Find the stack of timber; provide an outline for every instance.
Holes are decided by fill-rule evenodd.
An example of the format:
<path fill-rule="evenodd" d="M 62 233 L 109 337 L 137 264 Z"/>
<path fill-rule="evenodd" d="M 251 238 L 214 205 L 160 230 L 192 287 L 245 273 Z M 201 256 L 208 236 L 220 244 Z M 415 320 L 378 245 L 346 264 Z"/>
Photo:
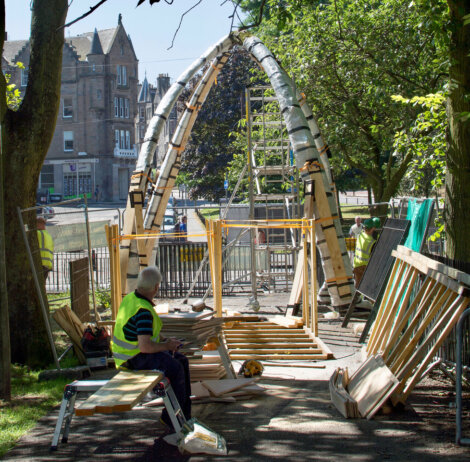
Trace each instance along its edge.
<path fill-rule="evenodd" d="M 86 327 L 80 320 L 77 315 L 73 312 L 69 306 L 64 306 L 64 307 L 57 309 L 52 316 L 57 323 L 67 334 L 70 338 L 73 344 L 75 353 L 81 364 L 85 364 L 86 362 L 85 354 L 81 345 L 81 340 Z"/>
<path fill-rule="evenodd" d="M 455 270 L 400 245 L 392 254 L 396 259 L 381 302 L 365 351 L 368 357 L 349 382 L 348 391 L 359 403 L 359 398 L 367 404 L 358 407 L 362 417 L 371 418 L 389 398 L 393 405 L 404 403 L 418 382 L 427 374 L 430 364 L 441 346 L 452 330 L 463 312 L 470 305 L 470 276 L 460 271 Z"/>
<path fill-rule="evenodd" d="M 158 315 L 163 323 L 161 335 L 166 338 L 174 337 L 182 340 L 184 344 L 181 350 L 186 354 L 192 354 L 200 349 L 205 345 L 209 338 L 216 337 L 221 333 L 221 327 L 224 319 L 214 317 L 212 311 L 205 311 L 200 313 L 190 312 L 175 312 L 165 315 Z"/>
<path fill-rule="evenodd" d="M 222 378 L 226 375 L 226 371 L 219 354 L 216 350 L 209 352 L 203 352 L 203 354 L 198 355 L 196 354 L 189 357 L 189 365 L 191 380 L 192 382 L 196 382 L 204 380 L 217 380 Z"/>
<path fill-rule="evenodd" d="M 301 320 L 271 321 L 246 322 L 242 321 L 226 324 L 224 328 L 224 335 L 230 358 L 234 360 L 256 359 L 261 360 L 322 360 L 334 358 L 333 354 L 323 342 L 312 334 L 311 330 L 303 326 Z"/>

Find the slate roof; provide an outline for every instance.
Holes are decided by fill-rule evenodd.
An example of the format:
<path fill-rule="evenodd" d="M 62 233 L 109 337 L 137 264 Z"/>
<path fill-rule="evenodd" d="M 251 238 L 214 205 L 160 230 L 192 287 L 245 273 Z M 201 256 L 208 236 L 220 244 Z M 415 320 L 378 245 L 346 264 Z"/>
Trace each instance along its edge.
<path fill-rule="evenodd" d="M 103 54 L 103 52 L 101 44 L 98 33 L 96 28 L 95 28 L 93 36 L 92 43 L 91 47 L 90 54 Z"/>
<path fill-rule="evenodd" d="M 89 32 L 73 37 L 66 37 L 64 42 L 73 47 L 78 56 L 81 61 L 85 61 L 87 59 L 87 55 L 92 51 L 93 39 L 95 32 Z M 20 40 L 16 41 L 4 41 L 4 48 L 3 57 L 9 64 L 13 64 L 16 61 L 15 58 L 23 47 L 27 45 L 29 41 L 25 40 Z M 98 34 L 101 47 L 103 53 L 107 54 L 112 46 L 113 42 L 119 26 L 118 27 L 99 31 Z"/>
<path fill-rule="evenodd" d="M 16 63 L 16 57 L 23 47 L 24 47 L 28 44 L 28 40 L 19 40 L 17 41 L 5 41 L 4 43 L 3 58 L 10 64 Z"/>
<path fill-rule="evenodd" d="M 140 91 L 138 97 L 138 102 L 150 102 L 150 95 L 149 84 L 147 78 L 145 77 Z"/>
<path fill-rule="evenodd" d="M 69 37 L 65 38 L 65 41 L 74 48 L 81 61 L 85 61 L 87 56 L 91 52 L 94 32 L 86 32 L 88 33 L 81 34 L 75 37 Z M 117 28 L 112 28 L 98 31 L 99 40 L 101 44 L 102 50 L 104 54 L 108 53 L 112 45 L 115 35 L 117 31 Z"/>

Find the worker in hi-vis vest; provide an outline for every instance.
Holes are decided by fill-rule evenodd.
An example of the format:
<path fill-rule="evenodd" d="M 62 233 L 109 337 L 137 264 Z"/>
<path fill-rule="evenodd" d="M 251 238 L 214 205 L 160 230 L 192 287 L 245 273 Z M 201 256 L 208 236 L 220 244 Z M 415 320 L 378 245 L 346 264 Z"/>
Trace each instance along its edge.
<path fill-rule="evenodd" d="M 53 263 L 54 243 L 52 237 L 46 229 L 46 220 L 42 217 L 37 217 L 37 232 L 42 268 L 43 268 L 44 280 L 46 280 L 50 271 L 52 271 L 53 267 Z"/>
<path fill-rule="evenodd" d="M 373 236 L 373 234 L 376 228 L 380 227 L 380 221 L 378 217 L 366 219 L 363 223 L 363 230 L 357 238 L 356 242 L 355 255 L 353 264 L 354 268 L 353 270 L 356 288 L 357 288 L 362 278 L 370 258 L 373 247 L 376 241 Z"/>
<path fill-rule="evenodd" d="M 182 342 L 175 338 L 164 339 L 160 335 L 162 322 L 155 310 L 153 300 L 158 291 L 161 280 L 161 274 L 158 268 L 153 265 L 142 270 L 138 277 L 136 290 L 126 295 L 121 302 L 116 319 L 111 346 L 117 367 L 123 367 L 133 370 L 158 370 L 164 373 L 170 382 L 186 419 L 191 419 L 191 403 L 190 398 L 191 392 L 189 367 L 188 358 L 177 350 L 182 346 Z M 170 418 L 165 408 L 162 413 L 160 421 L 171 428 L 172 426 Z"/>

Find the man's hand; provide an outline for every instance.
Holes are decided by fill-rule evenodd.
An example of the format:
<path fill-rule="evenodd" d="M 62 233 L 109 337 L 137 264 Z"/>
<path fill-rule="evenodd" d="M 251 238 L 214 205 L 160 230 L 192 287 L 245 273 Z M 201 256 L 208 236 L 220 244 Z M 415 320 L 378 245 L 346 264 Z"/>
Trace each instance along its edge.
<path fill-rule="evenodd" d="M 138 335 L 138 346 L 139 350 L 143 353 L 155 353 L 167 351 L 175 352 L 182 344 L 182 342 L 175 338 L 171 338 L 167 339 L 163 342 L 156 343 L 152 340 L 150 335 Z"/>
<path fill-rule="evenodd" d="M 165 343 L 169 351 L 174 352 L 178 350 L 178 348 L 182 346 L 182 342 L 179 340 L 175 338 L 168 338 Z"/>

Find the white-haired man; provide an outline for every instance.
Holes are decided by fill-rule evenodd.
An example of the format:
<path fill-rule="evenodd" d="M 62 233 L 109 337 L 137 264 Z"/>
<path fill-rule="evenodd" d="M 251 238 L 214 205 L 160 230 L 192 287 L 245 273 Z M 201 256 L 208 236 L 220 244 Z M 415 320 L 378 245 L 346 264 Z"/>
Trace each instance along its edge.
<path fill-rule="evenodd" d="M 112 342 L 113 354 L 117 367 L 123 366 L 132 370 L 161 370 L 169 380 L 184 414 L 187 419 L 191 418 L 190 385 L 189 367 L 187 358 L 176 350 L 182 345 L 180 340 L 174 338 L 164 339 L 160 337 L 162 322 L 155 310 L 153 300 L 158 291 L 161 280 L 161 273 L 156 266 L 144 268 L 139 275 L 137 283 L 137 289 L 124 297 L 120 306 L 116 320 Z M 171 428 L 171 421 L 165 408 L 160 419 Z"/>
<path fill-rule="evenodd" d="M 356 215 L 355 220 L 355 224 L 352 225 L 349 231 L 349 236 L 352 238 L 358 238 L 359 236 L 362 232 L 364 228 L 361 217 Z"/>

